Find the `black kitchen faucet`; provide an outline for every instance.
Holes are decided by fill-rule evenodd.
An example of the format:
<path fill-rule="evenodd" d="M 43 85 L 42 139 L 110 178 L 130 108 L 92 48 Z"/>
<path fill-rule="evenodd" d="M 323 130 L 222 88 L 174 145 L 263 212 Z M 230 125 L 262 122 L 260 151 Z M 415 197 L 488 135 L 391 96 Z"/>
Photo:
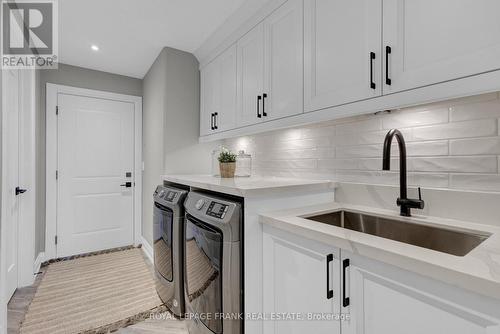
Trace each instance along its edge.
<path fill-rule="evenodd" d="M 411 216 L 411 208 L 422 209 L 424 208 L 424 202 L 421 197 L 421 191 L 419 186 L 418 190 L 419 194 L 419 199 L 411 199 L 407 198 L 407 184 L 406 147 L 403 135 L 398 129 L 391 129 L 387 134 L 385 138 L 383 152 L 383 170 L 390 170 L 391 154 L 391 146 L 394 135 L 398 141 L 400 166 L 400 196 L 397 200 L 397 205 L 401 207 L 400 216 Z"/>

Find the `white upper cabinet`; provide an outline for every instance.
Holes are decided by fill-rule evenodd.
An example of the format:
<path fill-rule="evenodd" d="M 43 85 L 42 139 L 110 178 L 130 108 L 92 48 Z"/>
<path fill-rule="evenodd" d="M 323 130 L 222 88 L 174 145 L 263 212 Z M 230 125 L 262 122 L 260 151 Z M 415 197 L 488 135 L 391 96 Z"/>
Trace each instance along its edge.
<path fill-rule="evenodd" d="M 201 90 L 200 113 L 200 136 L 206 135 L 235 128 L 236 124 L 236 45 L 233 45 L 216 58 L 201 70 Z"/>
<path fill-rule="evenodd" d="M 264 64 L 264 39 L 263 26 L 259 24 L 239 40 L 237 44 L 237 66 L 238 70 L 237 89 L 238 102 L 237 111 L 237 126 L 243 126 L 253 124 L 259 121 L 262 116 L 261 106 L 262 102 Z"/>
<path fill-rule="evenodd" d="M 384 93 L 396 92 L 455 79 L 493 70 L 500 69 L 500 1 L 496 0 L 383 0 L 383 11 L 384 85 Z M 385 55 L 387 46 L 389 47 L 387 75 L 390 80 L 386 85 L 386 62 Z"/>
<path fill-rule="evenodd" d="M 305 67 L 304 78 L 304 108 L 306 112 L 379 96 L 382 92 L 381 77 L 382 0 L 305 0 L 304 13 L 304 63 Z"/>
<path fill-rule="evenodd" d="M 236 114 L 237 102 L 236 98 L 237 94 L 237 81 L 237 64 L 236 45 L 233 45 L 218 57 L 219 62 L 221 94 L 220 103 L 220 114 L 215 115 L 215 122 L 218 131 L 225 131 L 236 127 Z"/>
<path fill-rule="evenodd" d="M 263 121 L 303 113 L 303 107 L 303 0 L 289 0 L 281 7 L 270 15 L 264 22 L 265 49 L 264 71 L 263 110 Z"/>
<path fill-rule="evenodd" d="M 201 88 L 200 89 L 200 136 L 211 134 L 214 130 L 214 114 L 219 102 L 220 88 L 218 81 L 218 73 L 216 60 L 207 65 L 201 70 L 200 75 Z"/>
<path fill-rule="evenodd" d="M 303 109 L 302 97 L 303 75 L 303 0 L 290 0 L 285 3 L 238 41 L 238 113 L 237 123 L 239 127 L 302 113 Z"/>
<path fill-rule="evenodd" d="M 317 316 L 326 315 L 336 316 L 340 312 L 339 249 L 276 229 L 264 226 L 263 244 L 265 256 L 263 266 L 263 286 L 264 306 L 263 313 L 268 314 L 290 314 L 301 313 L 302 315 L 313 314 Z M 299 320 L 287 319 L 280 321 L 269 320 L 264 322 L 263 334 L 340 334 L 340 321 L 333 319 L 328 320 L 308 319 Z"/>
<path fill-rule="evenodd" d="M 252 19 L 253 29 L 232 38 L 234 45 L 203 68 L 201 75 L 201 104 L 200 133 L 204 140 L 213 140 L 357 115 L 500 90 L 500 0 L 285 0 L 272 2 L 274 7 L 269 6 L 267 16 L 257 15 Z"/>

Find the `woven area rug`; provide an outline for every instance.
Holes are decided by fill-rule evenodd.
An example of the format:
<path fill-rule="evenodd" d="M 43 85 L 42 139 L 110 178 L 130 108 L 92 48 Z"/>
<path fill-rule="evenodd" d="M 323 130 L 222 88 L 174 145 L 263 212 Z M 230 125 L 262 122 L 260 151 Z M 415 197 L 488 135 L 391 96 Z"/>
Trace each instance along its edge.
<path fill-rule="evenodd" d="M 152 310 L 157 309 L 162 303 L 156 293 L 152 275 L 145 262 L 140 249 L 132 249 L 80 258 L 50 264 L 39 286 L 21 327 L 20 334 L 56 334 L 91 333 L 105 333 L 147 317 Z"/>

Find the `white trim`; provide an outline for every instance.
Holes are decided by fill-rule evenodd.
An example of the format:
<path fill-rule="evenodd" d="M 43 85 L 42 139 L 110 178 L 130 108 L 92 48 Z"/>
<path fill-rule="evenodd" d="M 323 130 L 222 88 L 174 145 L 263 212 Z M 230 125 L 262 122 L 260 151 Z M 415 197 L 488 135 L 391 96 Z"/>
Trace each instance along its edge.
<path fill-rule="evenodd" d="M 3 210 L 3 204 L 5 196 L 7 193 L 6 187 L 4 182 L 0 182 L 1 191 L 0 198 L 0 333 L 2 334 L 7 332 L 7 301 L 5 296 L 6 278 L 6 249 L 5 224 L 2 223 L 5 221 L 5 210 Z M 0 70 L 0 102 L 1 132 L 0 136 L 2 137 L 1 144 L 1 176 L 2 181 L 5 179 L 5 162 L 4 155 L 6 154 L 5 145 L 6 121 L 7 117 L 4 106 L 3 91 L 4 90 L 3 83 L 3 71 Z M 2 15 L 2 10 L 0 5 L 0 15 Z"/>
<path fill-rule="evenodd" d="M 36 87 L 35 70 L 19 70 L 20 86 L 21 88 L 20 93 L 21 101 L 19 119 L 20 126 L 19 137 L 19 186 L 28 190 L 19 199 L 19 234 L 17 246 L 18 246 L 18 287 L 28 286 L 33 284 L 34 278 L 32 269 L 35 257 L 35 228 L 36 216 L 35 212 L 36 206 L 36 150 L 35 133 Z"/>
<path fill-rule="evenodd" d="M 141 237 L 142 247 L 141 247 L 144 253 L 150 261 L 152 265 L 153 263 L 154 265 L 154 251 L 150 243 L 143 237 Z"/>
<path fill-rule="evenodd" d="M 46 86 L 46 225 L 45 248 L 45 260 L 56 258 L 56 248 L 54 241 L 57 229 L 56 225 L 57 215 L 57 183 L 55 178 L 55 174 L 57 169 L 57 119 L 55 111 L 57 104 L 57 95 L 60 93 L 92 97 L 134 103 L 134 111 L 135 117 L 134 121 L 135 131 L 134 129 L 135 143 L 134 153 L 135 159 L 134 166 L 135 170 L 134 174 L 135 178 L 134 197 L 134 245 L 137 246 L 141 243 L 142 221 L 142 97 L 108 92 L 47 83 Z"/>
<path fill-rule="evenodd" d="M 33 277 L 36 278 L 36 274 L 40 271 L 41 265 L 45 260 L 45 254 L 46 253 L 42 252 L 40 253 L 39 253 L 33 265 Z"/>

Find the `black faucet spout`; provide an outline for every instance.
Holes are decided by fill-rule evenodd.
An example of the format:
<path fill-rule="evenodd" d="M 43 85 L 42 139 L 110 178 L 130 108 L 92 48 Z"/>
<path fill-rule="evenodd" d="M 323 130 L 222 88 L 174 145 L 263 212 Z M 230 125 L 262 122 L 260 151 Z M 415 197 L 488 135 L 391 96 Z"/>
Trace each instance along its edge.
<path fill-rule="evenodd" d="M 424 201 L 420 199 L 416 200 L 407 198 L 407 167 L 406 160 L 407 162 L 406 146 L 404 138 L 401 132 L 397 129 L 391 129 L 387 134 L 385 138 L 383 150 L 383 170 L 390 170 L 391 160 L 391 149 L 393 138 L 396 137 L 398 143 L 400 168 L 399 167 L 400 177 L 400 196 L 397 200 L 397 204 L 401 209 L 400 216 L 411 216 L 411 208 L 423 209 L 424 205 Z"/>

